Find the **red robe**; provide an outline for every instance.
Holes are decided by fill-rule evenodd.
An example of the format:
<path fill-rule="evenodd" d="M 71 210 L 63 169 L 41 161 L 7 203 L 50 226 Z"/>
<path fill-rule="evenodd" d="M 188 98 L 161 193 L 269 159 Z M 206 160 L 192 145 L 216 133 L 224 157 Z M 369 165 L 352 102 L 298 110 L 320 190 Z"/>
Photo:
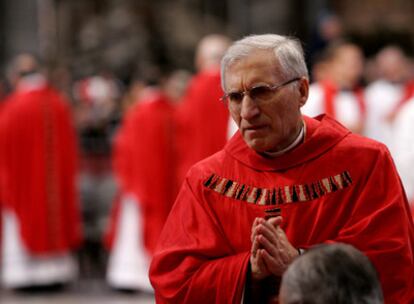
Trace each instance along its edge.
<path fill-rule="evenodd" d="M 150 268 L 150 278 L 155 290 L 157 303 L 240 303 L 246 278 L 251 246 L 250 235 L 254 218 L 270 216 L 278 207 L 284 220 L 282 226 L 293 246 L 297 248 L 308 248 L 319 243 L 340 242 L 352 244 L 366 254 L 377 268 L 384 292 L 386 303 L 414 303 L 413 225 L 405 195 L 389 152 L 383 144 L 351 133 L 341 125 L 327 116 L 322 115 L 315 119 L 305 118 L 307 131 L 304 143 L 284 155 L 271 159 L 260 156 L 247 146 L 239 133 L 232 138 L 223 150 L 193 167 L 188 174 L 166 224 Z"/>
<path fill-rule="evenodd" d="M 149 253 L 152 253 L 179 188 L 176 181 L 174 135 L 175 130 L 174 123 L 174 105 L 163 93 L 154 91 L 130 110 L 116 138 L 114 145 L 114 169 L 123 193 L 132 193 L 136 195 L 140 204 L 144 224 L 143 231 L 144 244 Z M 110 249 L 116 233 L 115 229 L 119 208 L 118 197 L 112 215 L 113 220 L 106 241 L 107 245 Z"/>
<path fill-rule="evenodd" d="M 220 80 L 220 72 L 218 69 L 201 72 L 192 79 L 188 87 L 185 95 L 177 111 L 178 133 L 179 163 L 178 174 L 180 182 L 182 181 L 189 168 L 197 162 L 209 156 L 222 149 L 227 141 L 227 133 L 229 118 L 229 114 L 227 108 L 220 100 L 223 95 Z"/>
<path fill-rule="evenodd" d="M 1 177 L 2 176 L 1 167 L 0 170 L 0 244 L 4 243 L 3 242 L 3 224 L 2 219 L 3 221 L 2 208 L 3 208 L 2 203 L 3 199 L 2 195 L 2 191 L 4 192 L 4 190 L 2 190 Z M 1 119 L 1 113 L 4 106 L 4 102 L 1 98 L 0 103 L 0 121 Z M 1 158 L 1 153 L 0 156 Z M 1 130 L 0 132 L 1 134 Z"/>
<path fill-rule="evenodd" d="M 13 211 L 16 215 L 19 222 L 20 233 L 28 251 L 33 254 L 53 254 L 66 252 L 79 246 L 82 238 L 81 224 L 76 185 L 76 176 L 78 163 L 76 136 L 67 102 L 58 92 L 49 87 L 44 86 L 30 91 L 18 91 L 9 96 L 0 115 L 0 176 L 1 200 L 4 208 Z"/>

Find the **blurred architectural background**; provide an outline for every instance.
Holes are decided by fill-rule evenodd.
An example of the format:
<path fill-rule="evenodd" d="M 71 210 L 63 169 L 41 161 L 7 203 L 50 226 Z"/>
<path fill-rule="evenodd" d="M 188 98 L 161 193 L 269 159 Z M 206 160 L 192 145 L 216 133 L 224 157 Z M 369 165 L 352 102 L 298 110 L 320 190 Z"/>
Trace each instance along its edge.
<path fill-rule="evenodd" d="M 315 28 L 323 13 L 328 9 L 335 12 L 342 20 L 346 32 L 352 35 L 362 46 L 369 56 L 387 42 L 399 42 L 411 53 L 414 36 L 414 29 L 410 23 L 414 16 L 414 2 L 409 0 L 368 0 L 364 1 L 348 0 L 339 1 L 331 0 L 225 0 L 181 0 L 177 1 L 147 0 L 29 0 L 10 1 L 0 0 L 0 65 L 4 66 L 13 54 L 22 51 L 32 51 L 38 54 L 57 72 L 63 73 L 64 68 L 68 68 L 72 77 L 80 78 L 109 68 L 120 80 L 127 81 L 135 66 L 161 65 L 165 68 L 191 68 L 194 49 L 197 42 L 203 35 L 213 32 L 221 32 L 237 38 L 246 34 L 271 32 L 296 35 L 310 45 L 314 36 Z"/>
<path fill-rule="evenodd" d="M 102 287 L 107 257 L 102 245 L 103 234 L 107 226 L 108 215 L 117 190 L 111 170 L 111 147 L 113 136 L 122 119 L 125 104 L 134 98 L 136 77 L 146 81 L 152 76 L 156 77 L 178 69 L 194 72 L 194 55 L 197 44 L 204 35 L 212 33 L 221 33 L 236 39 L 248 34 L 273 33 L 294 35 L 302 39 L 308 60 L 326 45 L 328 39 L 345 34 L 362 47 L 365 57 L 369 59 L 385 45 L 395 44 L 401 47 L 412 57 L 414 48 L 414 1 L 408 0 L 193 0 L 0 0 L 0 96 L 6 69 L 10 59 L 20 52 L 35 53 L 45 62 L 54 84 L 68 95 L 73 110 L 81 147 L 81 174 L 79 183 L 85 228 L 85 245 L 79 253 L 81 277 L 86 283 L 76 285 L 60 298 L 51 298 L 50 303 L 82 303 L 80 299 L 68 301 L 73 291 L 87 297 L 104 292 L 98 303 L 105 299 L 114 303 L 130 303 L 128 297 L 112 301 L 110 289 Z M 2 292 L 1 303 L 47 303 L 42 297 L 18 300 L 11 294 Z M 153 297 L 143 294 L 139 303 L 150 303 Z"/>

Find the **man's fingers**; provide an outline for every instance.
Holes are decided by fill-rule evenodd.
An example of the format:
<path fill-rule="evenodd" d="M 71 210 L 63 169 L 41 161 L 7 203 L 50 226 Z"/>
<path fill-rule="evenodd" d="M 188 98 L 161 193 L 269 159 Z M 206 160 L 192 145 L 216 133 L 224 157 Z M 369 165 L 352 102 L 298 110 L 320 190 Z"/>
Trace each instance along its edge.
<path fill-rule="evenodd" d="M 257 264 L 259 269 L 264 273 L 268 272 L 267 269 L 267 268 L 264 262 L 263 256 L 263 252 L 265 252 L 265 250 L 261 249 L 258 250 L 257 260 Z"/>
<path fill-rule="evenodd" d="M 281 274 L 279 272 L 280 264 L 278 259 L 272 256 L 265 250 L 261 250 L 260 252 L 260 256 L 263 262 L 264 267 L 274 274 L 277 275 Z"/>
<path fill-rule="evenodd" d="M 273 227 L 277 227 L 281 225 L 283 221 L 283 218 L 280 216 L 275 216 L 277 217 L 273 217 L 267 220 L 267 222 L 273 226 Z"/>
<path fill-rule="evenodd" d="M 250 258 L 251 269 L 252 275 L 253 278 L 259 280 L 264 278 L 270 275 L 270 271 L 266 266 L 263 259 L 262 255 L 264 250 L 262 249 L 258 249 L 257 251 L 256 258 L 252 255 Z"/>
<path fill-rule="evenodd" d="M 269 223 L 265 221 L 266 222 L 264 222 L 260 224 L 256 227 L 257 235 L 262 235 L 266 237 L 269 241 L 275 244 L 276 244 L 277 240 L 277 229 Z"/>
<path fill-rule="evenodd" d="M 257 237 L 256 236 L 253 240 L 252 248 L 251 249 L 251 255 L 252 253 L 253 257 L 256 257 L 257 253 L 257 251 L 259 248 L 260 244 L 258 240 L 257 241 Z"/>
<path fill-rule="evenodd" d="M 260 235 L 256 237 L 256 239 L 261 246 L 260 247 L 264 249 L 272 256 L 276 256 L 277 254 L 277 247 L 272 243 L 265 237 L 262 235 Z"/>
<path fill-rule="evenodd" d="M 257 234 L 257 226 L 264 221 L 266 221 L 262 218 L 255 218 L 255 220 L 253 222 L 251 230 L 251 241 L 253 242 L 255 237 Z"/>
<path fill-rule="evenodd" d="M 270 270 L 267 266 L 264 259 L 264 254 L 265 256 L 266 252 L 264 249 L 259 249 L 257 255 L 257 265 L 259 270 L 260 268 L 261 275 L 264 277 L 268 276 L 271 272 Z"/>

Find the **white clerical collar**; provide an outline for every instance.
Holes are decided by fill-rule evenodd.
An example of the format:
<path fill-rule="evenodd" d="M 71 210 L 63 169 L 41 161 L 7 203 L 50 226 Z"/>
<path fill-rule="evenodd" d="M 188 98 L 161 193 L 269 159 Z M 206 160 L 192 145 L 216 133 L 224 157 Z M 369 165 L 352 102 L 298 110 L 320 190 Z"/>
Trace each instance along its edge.
<path fill-rule="evenodd" d="M 305 136 L 306 132 L 306 127 L 305 122 L 303 122 L 299 133 L 295 140 L 287 147 L 279 151 L 273 152 L 263 152 L 264 155 L 268 157 L 273 158 L 281 155 L 291 150 L 300 144 L 303 140 Z"/>

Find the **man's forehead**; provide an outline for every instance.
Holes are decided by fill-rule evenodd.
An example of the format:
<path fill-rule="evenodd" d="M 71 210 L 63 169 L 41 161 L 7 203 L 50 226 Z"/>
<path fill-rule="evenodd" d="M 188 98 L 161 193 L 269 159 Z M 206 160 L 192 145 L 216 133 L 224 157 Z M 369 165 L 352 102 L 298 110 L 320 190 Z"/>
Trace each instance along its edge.
<path fill-rule="evenodd" d="M 227 68 L 225 72 L 225 78 L 228 85 L 233 81 L 238 81 L 238 78 L 242 77 L 245 78 L 252 78 L 251 80 L 260 80 L 264 81 L 270 76 L 277 76 L 280 66 L 277 59 L 272 51 L 259 50 L 255 53 L 251 53 L 247 56 L 238 59 L 231 63 Z"/>
<path fill-rule="evenodd" d="M 257 65 L 264 64 L 276 64 L 278 61 L 273 50 L 261 49 L 253 49 L 247 54 L 236 59 L 230 66 L 234 64 L 259 64 Z"/>

